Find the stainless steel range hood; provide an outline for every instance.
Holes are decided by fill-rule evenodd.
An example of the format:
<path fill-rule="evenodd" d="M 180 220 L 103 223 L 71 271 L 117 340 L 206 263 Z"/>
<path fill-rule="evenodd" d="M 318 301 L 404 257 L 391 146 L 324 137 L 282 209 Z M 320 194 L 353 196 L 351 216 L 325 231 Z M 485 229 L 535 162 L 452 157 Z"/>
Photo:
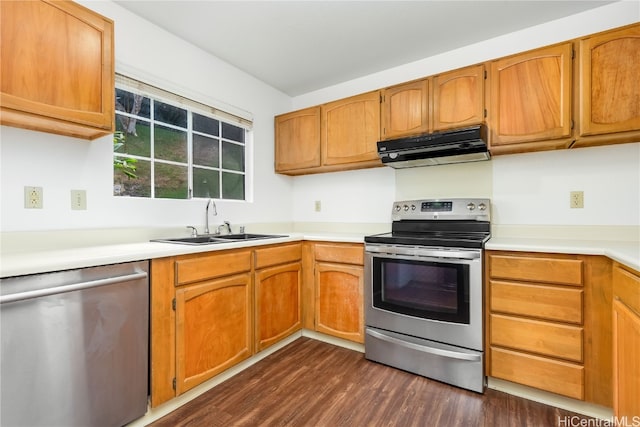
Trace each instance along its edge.
<path fill-rule="evenodd" d="M 377 143 L 378 153 L 384 165 L 396 168 L 401 168 L 481 161 L 490 159 L 490 154 L 488 150 L 486 134 L 487 130 L 484 124 L 470 127 L 392 140 L 381 141 Z"/>

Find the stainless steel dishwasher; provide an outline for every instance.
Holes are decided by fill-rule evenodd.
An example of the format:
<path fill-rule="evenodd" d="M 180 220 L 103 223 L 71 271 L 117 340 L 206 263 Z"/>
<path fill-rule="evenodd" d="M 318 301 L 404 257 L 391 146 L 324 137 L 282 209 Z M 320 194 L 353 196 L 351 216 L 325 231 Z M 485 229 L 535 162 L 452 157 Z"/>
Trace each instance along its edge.
<path fill-rule="evenodd" d="M 121 426 L 145 414 L 147 407 L 148 385 L 149 325 L 149 298 L 148 261 L 143 261 L 49 273 L 0 279 L 1 376 L 0 387 L 0 426 L 19 426 Z"/>

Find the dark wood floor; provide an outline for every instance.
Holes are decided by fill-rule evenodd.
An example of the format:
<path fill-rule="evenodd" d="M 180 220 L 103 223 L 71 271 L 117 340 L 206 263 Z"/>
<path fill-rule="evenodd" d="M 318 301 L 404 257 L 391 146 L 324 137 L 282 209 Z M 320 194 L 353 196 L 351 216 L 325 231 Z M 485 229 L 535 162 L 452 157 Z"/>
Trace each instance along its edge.
<path fill-rule="evenodd" d="M 580 422 L 583 416 L 489 389 L 483 395 L 457 388 L 366 360 L 361 353 L 304 337 L 299 339 L 154 423 L 153 427 L 172 426 L 367 426 L 533 426 L 594 425 Z"/>

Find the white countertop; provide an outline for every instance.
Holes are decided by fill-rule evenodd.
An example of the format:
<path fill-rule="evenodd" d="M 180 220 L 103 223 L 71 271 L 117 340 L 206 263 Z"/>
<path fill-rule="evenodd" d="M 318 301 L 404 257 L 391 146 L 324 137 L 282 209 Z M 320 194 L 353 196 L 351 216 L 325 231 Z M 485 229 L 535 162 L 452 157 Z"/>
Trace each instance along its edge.
<path fill-rule="evenodd" d="M 0 255 L 0 277 L 7 277 L 103 265 L 196 253 L 274 244 L 305 240 L 360 243 L 364 241 L 365 233 L 325 232 L 315 231 L 305 232 L 288 232 L 286 237 L 274 238 L 244 242 L 234 242 L 209 245 L 187 245 L 146 241 L 97 245 L 93 246 L 69 247 L 59 249 L 49 248 L 37 250 L 5 251 Z M 488 241 L 485 249 L 496 250 L 561 253 L 605 256 L 640 271 L 640 242 L 567 239 L 545 239 L 504 237 L 493 238 Z"/>
<path fill-rule="evenodd" d="M 588 255 L 601 255 L 606 256 L 640 272 L 640 242 L 628 241 L 584 240 L 573 239 L 529 238 L 504 237 L 500 238 L 492 237 L 486 244 L 485 249 L 492 250 L 524 251 L 529 252 L 543 252 Z"/>
<path fill-rule="evenodd" d="M 40 250 L 24 250 L 17 252 L 5 252 L 0 255 L 0 277 L 8 277 L 111 264 L 212 251 L 259 246 L 305 240 L 362 243 L 364 239 L 364 234 L 340 233 L 328 233 L 316 232 L 306 233 L 294 232 L 282 237 L 240 242 L 220 243 L 208 245 L 190 245 L 144 241 L 137 243 L 127 243 Z"/>

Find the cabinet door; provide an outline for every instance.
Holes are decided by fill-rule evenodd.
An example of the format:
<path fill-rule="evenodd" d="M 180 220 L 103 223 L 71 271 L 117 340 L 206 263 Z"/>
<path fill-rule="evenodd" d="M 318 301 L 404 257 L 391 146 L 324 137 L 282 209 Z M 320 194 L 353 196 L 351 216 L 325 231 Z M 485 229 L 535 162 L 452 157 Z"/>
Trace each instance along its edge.
<path fill-rule="evenodd" d="M 640 275 L 615 264 L 613 270 L 613 372 L 614 397 L 613 401 L 614 413 L 619 420 L 626 416 L 629 425 L 633 425 L 633 416 L 640 415 L 640 351 Z"/>
<path fill-rule="evenodd" d="M 302 270 L 300 262 L 268 268 L 257 271 L 255 276 L 256 298 L 256 335 L 257 351 L 260 351 L 291 334 L 301 328 L 301 278 Z"/>
<path fill-rule="evenodd" d="M 0 6 L 1 32 L 0 43 L 2 124 L 92 139 L 113 132 L 114 107 L 113 22 L 73 2 L 33 1 L 1 1 Z"/>
<path fill-rule="evenodd" d="M 640 130 L 640 86 L 638 70 L 640 66 L 640 24 L 622 30 L 609 32 L 587 38 L 580 41 L 580 72 L 579 76 L 580 86 L 580 119 L 579 124 L 580 136 L 605 134 L 636 130 Z"/>
<path fill-rule="evenodd" d="M 365 162 L 370 162 L 374 164 L 381 164 L 377 152 L 377 143 L 380 139 L 380 91 L 375 91 L 322 105 L 322 120 L 321 143 L 323 165 L 330 166 L 355 164 Z"/>
<path fill-rule="evenodd" d="M 500 153 L 532 151 L 568 147 L 571 141 L 572 131 L 571 103 L 572 63 L 572 43 L 565 43 L 528 52 L 495 61 L 491 63 L 490 84 L 491 92 L 489 113 L 491 151 Z"/>
<path fill-rule="evenodd" d="M 214 280 L 176 288 L 176 393 L 181 394 L 252 355 L 251 277 L 249 273 L 226 278 Z"/>
<path fill-rule="evenodd" d="M 640 315 L 634 312 L 617 298 L 613 303 L 613 332 L 614 354 L 614 412 L 618 419 L 626 417 L 631 426 L 633 417 L 640 415 L 640 359 L 639 355 L 640 345 Z"/>
<path fill-rule="evenodd" d="M 320 150 L 320 106 L 310 108 L 278 116 L 275 119 L 275 170 L 280 173 L 295 170 L 319 167 L 321 163 Z"/>
<path fill-rule="evenodd" d="M 389 139 L 418 134 L 425 133 L 430 131 L 429 95 L 430 83 L 429 79 L 422 80 L 399 85 L 388 88 L 383 91 L 382 112 L 382 139 Z"/>
<path fill-rule="evenodd" d="M 361 343 L 364 343 L 364 327 L 363 302 L 364 270 L 362 266 L 326 263 L 317 263 L 315 276 L 316 286 L 316 331 Z"/>
<path fill-rule="evenodd" d="M 433 131 L 461 127 L 483 123 L 484 119 L 484 91 L 485 73 L 483 64 L 441 74 L 433 78 Z"/>

